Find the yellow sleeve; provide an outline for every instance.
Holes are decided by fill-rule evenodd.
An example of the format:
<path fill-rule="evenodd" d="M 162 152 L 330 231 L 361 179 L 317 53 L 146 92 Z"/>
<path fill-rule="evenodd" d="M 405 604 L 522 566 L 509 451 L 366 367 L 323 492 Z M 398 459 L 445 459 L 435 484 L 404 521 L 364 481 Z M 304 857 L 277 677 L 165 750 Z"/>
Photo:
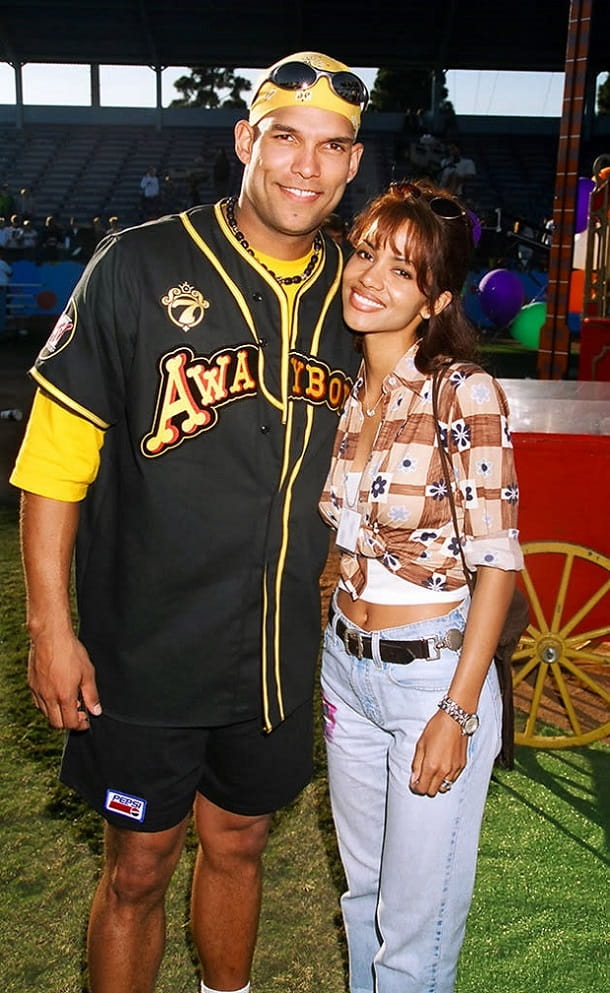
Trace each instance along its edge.
<path fill-rule="evenodd" d="M 99 469 L 100 452 L 104 442 L 104 432 L 83 418 L 67 410 L 38 390 L 35 395 L 31 413 L 24 437 L 10 480 L 11 484 L 20 489 L 48 498 L 70 502 L 78 502 L 86 496 L 88 486 L 95 480 Z"/>

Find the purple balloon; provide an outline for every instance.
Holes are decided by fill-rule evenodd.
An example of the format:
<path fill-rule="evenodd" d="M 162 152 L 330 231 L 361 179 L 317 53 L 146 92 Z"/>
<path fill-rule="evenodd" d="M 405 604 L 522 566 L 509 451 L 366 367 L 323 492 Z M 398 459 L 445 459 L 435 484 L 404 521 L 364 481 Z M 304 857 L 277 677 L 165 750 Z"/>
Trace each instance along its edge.
<path fill-rule="evenodd" d="M 482 223 L 476 214 L 471 209 L 466 209 L 471 223 L 473 243 L 475 247 L 478 245 L 482 234 Z"/>
<path fill-rule="evenodd" d="M 594 181 L 587 177 L 579 177 L 578 181 L 576 206 L 575 213 L 575 233 L 579 233 L 587 229 L 588 223 L 588 216 L 590 195 L 595 186 Z"/>
<path fill-rule="evenodd" d="M 523 305 L 525 298 L 524 288 L 517 274 L 512 271 L 504 269 L 495 269 L 487 273 L 480 281 L 478 286 L 481 307 L 488 318 L 495 324 L 500 327 L 508 325 L 520 310 Z"/>

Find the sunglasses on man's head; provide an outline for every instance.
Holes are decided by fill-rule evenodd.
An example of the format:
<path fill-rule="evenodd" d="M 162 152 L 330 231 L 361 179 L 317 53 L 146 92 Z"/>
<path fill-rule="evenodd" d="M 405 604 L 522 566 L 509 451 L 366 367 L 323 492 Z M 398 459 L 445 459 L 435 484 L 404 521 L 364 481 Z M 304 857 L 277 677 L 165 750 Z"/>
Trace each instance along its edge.
<path fill-rule="evenodd" d="M 332 71 L 315 68 L 307 63 L 298 61 L 284 63 L 272 70 L 261 86 L 266 82 L 271 82 L 281 89 L 288 90 L 307 89 L 312 87 L 320 77 L 326 77 L 332 89 L 336 95 L 351 105 L 359 106 L 363 113 L 368 103 L 369 94 L 365 84 L 354 74 L 346 70 Z"/>
<path fill-rule="evenodd" d="M 394 192 L 406 198 L 409 196 L 415 199 L 423 198 L 434 214 L 443 219 L 449 220 L 462 217 L 467 217 L 467 213 L 452 199 L 440 196 L 435 196 L 429 199 L 425 195 L 421 189 L 413 184 L 402 181 L 393 181 L 390 185 L 390 189 Z"/>

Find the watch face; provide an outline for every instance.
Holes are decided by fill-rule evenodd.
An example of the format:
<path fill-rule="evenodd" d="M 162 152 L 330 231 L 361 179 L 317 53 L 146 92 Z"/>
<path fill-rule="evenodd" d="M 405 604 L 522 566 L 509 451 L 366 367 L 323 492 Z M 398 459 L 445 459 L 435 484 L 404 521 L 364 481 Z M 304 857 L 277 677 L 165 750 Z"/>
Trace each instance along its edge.
<path fill-rule="evenodd" d="M 468 716 L 463 726 L 464 733 L 469 736 L 473 734 L 478 729 L 479 725 L 479 719 L 476 713 Z"/>

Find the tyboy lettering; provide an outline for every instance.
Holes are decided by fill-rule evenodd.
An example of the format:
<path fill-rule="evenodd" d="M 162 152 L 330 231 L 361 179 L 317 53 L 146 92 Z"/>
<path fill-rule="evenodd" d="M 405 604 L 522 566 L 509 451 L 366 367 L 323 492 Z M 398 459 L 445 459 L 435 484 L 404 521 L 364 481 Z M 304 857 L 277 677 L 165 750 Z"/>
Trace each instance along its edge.
<path fill-rule="evenodd" d="M 353 385 L 353 381 L 340 370 L 331 371 L 328 365 L 314 358 L 296 353 L 291 353 L 290 362 L 293 376 L 290 394 L 293 399 L 304 399 L 314 403 L 326 403 L 331 409 L 341 412 Z"/>
<path fill-rule="evenodd" d="M 182 347 L 163 356 L 159 362 L 159 383 L 152 427 L 141 443 L 141 452 L 148 457 L 157 457 L 185 440 L 213 427 L 218 420 L 217 408 L 240 398 L 255 395 L 258 387 L 258 347 L 249 344 L 233 349 L 226 349 L 209 357 L 196 356 L 189 347 Z M 351 390 L 352 382 L 341 370 L 331 371 L 329 366 L 312 357 L 291 353 L 290 360 L 291 381 L 289 385 L 289 398 L 316 404 L 325 404 L 332 410 L 340 413 Z"/>

